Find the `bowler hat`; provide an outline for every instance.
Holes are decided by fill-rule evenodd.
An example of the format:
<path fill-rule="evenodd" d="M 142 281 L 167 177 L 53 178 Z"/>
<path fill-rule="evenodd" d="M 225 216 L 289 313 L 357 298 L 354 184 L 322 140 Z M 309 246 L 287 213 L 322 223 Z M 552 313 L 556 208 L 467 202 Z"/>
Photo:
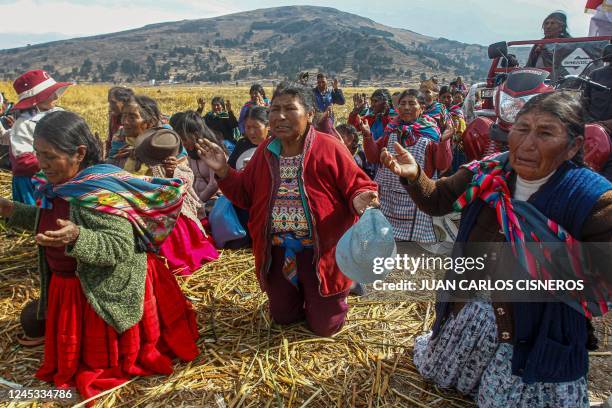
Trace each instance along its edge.
<path fill-rule="evenodd" d="M 160 165 L 166 158 L 178 155 L 180 148 L 180 136 L 174 131 L 164 127 L 155 127 L 148 130 L 136 138 L 135 145 L 135 157 L 141 162 L 149 166 Z"/>
<path fill-rule="evenodd" d="M 26 304 L 26 306 L 22 309 L 20 317 L 20 323 L 26 336 L 29 338 L 39 338 L 44 336 L 45 332 L 45 319 L 38 319 L 37 314 L 39 304 L 39 300 L 33 300 Z"/>

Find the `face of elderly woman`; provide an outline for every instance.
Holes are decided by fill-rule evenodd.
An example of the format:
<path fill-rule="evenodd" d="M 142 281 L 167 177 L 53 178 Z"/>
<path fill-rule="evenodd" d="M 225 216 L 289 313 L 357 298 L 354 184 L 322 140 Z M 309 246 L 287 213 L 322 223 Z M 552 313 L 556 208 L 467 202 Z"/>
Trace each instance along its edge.
<path fill-rule="evenodd" d="M 299 140 L 306 132 L 314 114 L 313 112 L 308 112 L 299 97 L 288 94 L 284 94 L 274 98 L 270 108 L 269 121 L 272 134 L 280 139 L 284 143 L 290 143 Z"/>
<path fill-rule="evenodd" d="M 122 123 L 126 137 L 136 137 L 151 127 L 141 115 L 140 110 L 138 106 L 134 104 L 125 104 L 122 110 Z"/>
<path fill-rule="evenodd" d="M 531 111 L 520 116 L 512 127 L 509 136 L 510 164 L 519 176 L 527 180 L 537 180 L 545 177 L 557 169 L 563 162 L 572 159 L 581 147 L 583 140 L 581 136 L 576 138 L 574 144 L 570 143 L 565 125 L 556 117 L 548 113 L 536 111 Z"/>
<path fill-rule="evenodd" d="M 54 146 L 46 141 L 42 138 L 34 138 L 34 147 L 40 167 L 51 184 L 60 184 L 73 178 L 79 172 L 81 164 L 85 156 L 86 150 L 85 146 L 78 146 L 76 154 L 70 155 L 58 149 Z"/>
<path fill-rule="evenodd" d="M 546 39 L 553 38 L 558 38 L 561 34 L 563 30 L 563 23 L 557 19 L 552 17 L 548 17 L 543 23 L 542 27 L 544 31 L 544 35 Z"/>
<path fill-rule="evenodd" d="M 400 117 L 403 121 L 410 122 L 415 121 L 422 113 L 422 108 L 420 104 L 417 99 L 413 96 L 406 96 L 399 101 L 398 112 Z"/>

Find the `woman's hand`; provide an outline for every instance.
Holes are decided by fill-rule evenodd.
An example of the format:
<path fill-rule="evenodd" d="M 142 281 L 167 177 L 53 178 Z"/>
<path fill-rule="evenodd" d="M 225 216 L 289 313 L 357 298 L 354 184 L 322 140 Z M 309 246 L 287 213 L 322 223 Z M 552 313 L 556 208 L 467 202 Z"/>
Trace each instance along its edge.
<path fill-rule="evenodd" d="M 372 135 L 370 127 L 366 119 L 362 119 L 360 122 L 359 130 L 361 131 L 363 138 L 368 138 L 372 137 Z"/>
<path fill-rule="evenodd" d="M 327 107 L 327 108 L 324 112 L 322 116 L 322 119 L 327 119 L 332 117 L 333 115 L 333 109 L 332 105 L 331 105 Z"/>
<path fill-rule="evenodd" d="M 167 158 L 162 162 L 165 171 L 166 177 L 170 178 L 174 176 L 174 172 L 179 162 L 176 157 L 172 156 Z"/>
<path fill-rule="evenodd" d="M 12 215 L 14 206 L 13 201 L 0 197 L 0 216 L 7 218 L 11 216 Z"/>
<path fill-rule="evenodd" d="M 11 128 L 14 124 L 15 120 L 14 116 L 10 115 L 7 115 L 5 116 L 7 125 L 7 130 Z"/>
<path fill-rule="evenodd" d="M 54 231 L 45 231 L 44 233 L 40 233 L 35 236 L 36 243 L 41 246 L 56 247 L 60 247 L 72 244 L 78 239 L 80 230 L 77 225 L 68 220 L 58 219 L 56 224 L 61 228 Z"/>
<path fill-rule="evenodd" d="M 211 141 L 204 139 L 199 139 L 196 143 L 196 147 L 199 157 L 215 172 L 218 177 L 223 178 L 226 176 L 229 170 L 225 153 L 221 147 Z"/>
<path fill-rule="evenodd" d="M 356 212 L 360 215 L 362 215 L 368 207 L 377 207 L 381 204 L 378 199 L 378 193 L 375 191 L 366 191 L 357 195 L 353 200 L 353 206 Z"/>
<path fill-rule="evenodd" d="M 134 149 L 134 147 L 132 146 L 127 145 L 122 148 L 114 155 L 113 159 L 120 159 L 124 158 L 129 157 Z"/>
<path fill-rule="evenodd" d="M 357 93 L 358 94 L 353 95 L 353 99 L 354 109 L 355 112 L 360 112 L 364 109 L 366 102 L 365 98 L 363 98 L 361 94 Z"/>
<path fill-rule="evenodd" d="M 442 134 L 440 139 L 440 143 L 445 141 L 451 138 L 455 133 L 455 129 L 453 125 L 452 121 L 448 122 L 447 121 L 447 126 Z"/>
<path fill-rule="evenodd" d="M 381 163 L 395 174 L 399 176 L 407 179 L 410 181 L 414 181 L 418 174 L 418 165 L 411 153 L 405 149 L 398 143 L 396 142 L 394 146 L 396 154 L 392 155 L 386 148 L 382 151 L 380 159 Z"/>

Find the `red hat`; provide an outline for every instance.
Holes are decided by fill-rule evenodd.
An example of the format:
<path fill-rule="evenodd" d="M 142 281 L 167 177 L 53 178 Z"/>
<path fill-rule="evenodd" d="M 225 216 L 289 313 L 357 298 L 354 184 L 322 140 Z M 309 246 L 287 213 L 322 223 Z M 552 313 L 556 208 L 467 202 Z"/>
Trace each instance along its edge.
<path fill-rule="evenodd" d="M 13 86 L 18 96 L 18 102 L 14 105 L 13 109 L 28 109 L 49 98 L 54 93 L 61 95 L 67 87 L 74 84 L 67 82 L 56 82 L 45 70 L 33 70 L 27 72 L 19 77 L 14 81 Z"/>

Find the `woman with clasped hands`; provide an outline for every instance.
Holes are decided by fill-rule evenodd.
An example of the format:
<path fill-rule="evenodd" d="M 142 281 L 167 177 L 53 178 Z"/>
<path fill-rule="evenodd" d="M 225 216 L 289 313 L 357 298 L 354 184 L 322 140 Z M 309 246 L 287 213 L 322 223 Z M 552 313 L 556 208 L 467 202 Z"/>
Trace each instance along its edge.
<path fill-rule="evenodd" d="M 85 400 L 124 383 L 134 376 L 169 375 L 173 372 L 173 358 L 178 357 L 184 361 L 193 361 L 199 352 L 196 342 L 198 335 L 195 312 L 162 258 L 154 253 L 173 228 L 182 204 L 184 187 L 179 179 L 136 178 L 114 166 L 101 163 L 102 157 L 99 141 L 92 134 L 83 118 L 71 112 L 57 111 L 48 114 L 38 122 L 33 137 L 33 146 L 42 172 L 34 177 L 36 207 L 0 198 L 0 217 L 8 217 L 8 226 L 34 232 L 38 250 L 38 263 L 40 278 L 40 295 L 36 320 L 45 320 L 45 341 L 44 356 L 35 377 L 59 388 L 75 387 Z M 27 321 L 21 320 L 25 327 L 30 325 Z"/>
<path fill-rule="evenodd" d="M 346 301 L 351 281 L 341 273 L 335 261 L 335 247 L 342 234 L 353 225 L 368 206 L 378 205 L 377 186 L 356 164 L 346 148 L 332 136 L 316 131 L 312 125 L 315 110 L 312 91 L 298 84 L 282 83 L 274 92 L 269 117 L 271 137 L 261 144 L 244 169 L 239 171 L 230 168 L 221 148 L 204 140 L 199 145 L 199 154 L 216 173 L 220 189 L 237 206 L 249 210 L 249 229 L 252 235 L 257 274 L 261 287 L 268 295 L 270 312 L 274 321 L 280 324 L 289 324 L 305 319 L 313 333 L 322 336 L 330 336 L 342 328 L 348 308 Z"/>

